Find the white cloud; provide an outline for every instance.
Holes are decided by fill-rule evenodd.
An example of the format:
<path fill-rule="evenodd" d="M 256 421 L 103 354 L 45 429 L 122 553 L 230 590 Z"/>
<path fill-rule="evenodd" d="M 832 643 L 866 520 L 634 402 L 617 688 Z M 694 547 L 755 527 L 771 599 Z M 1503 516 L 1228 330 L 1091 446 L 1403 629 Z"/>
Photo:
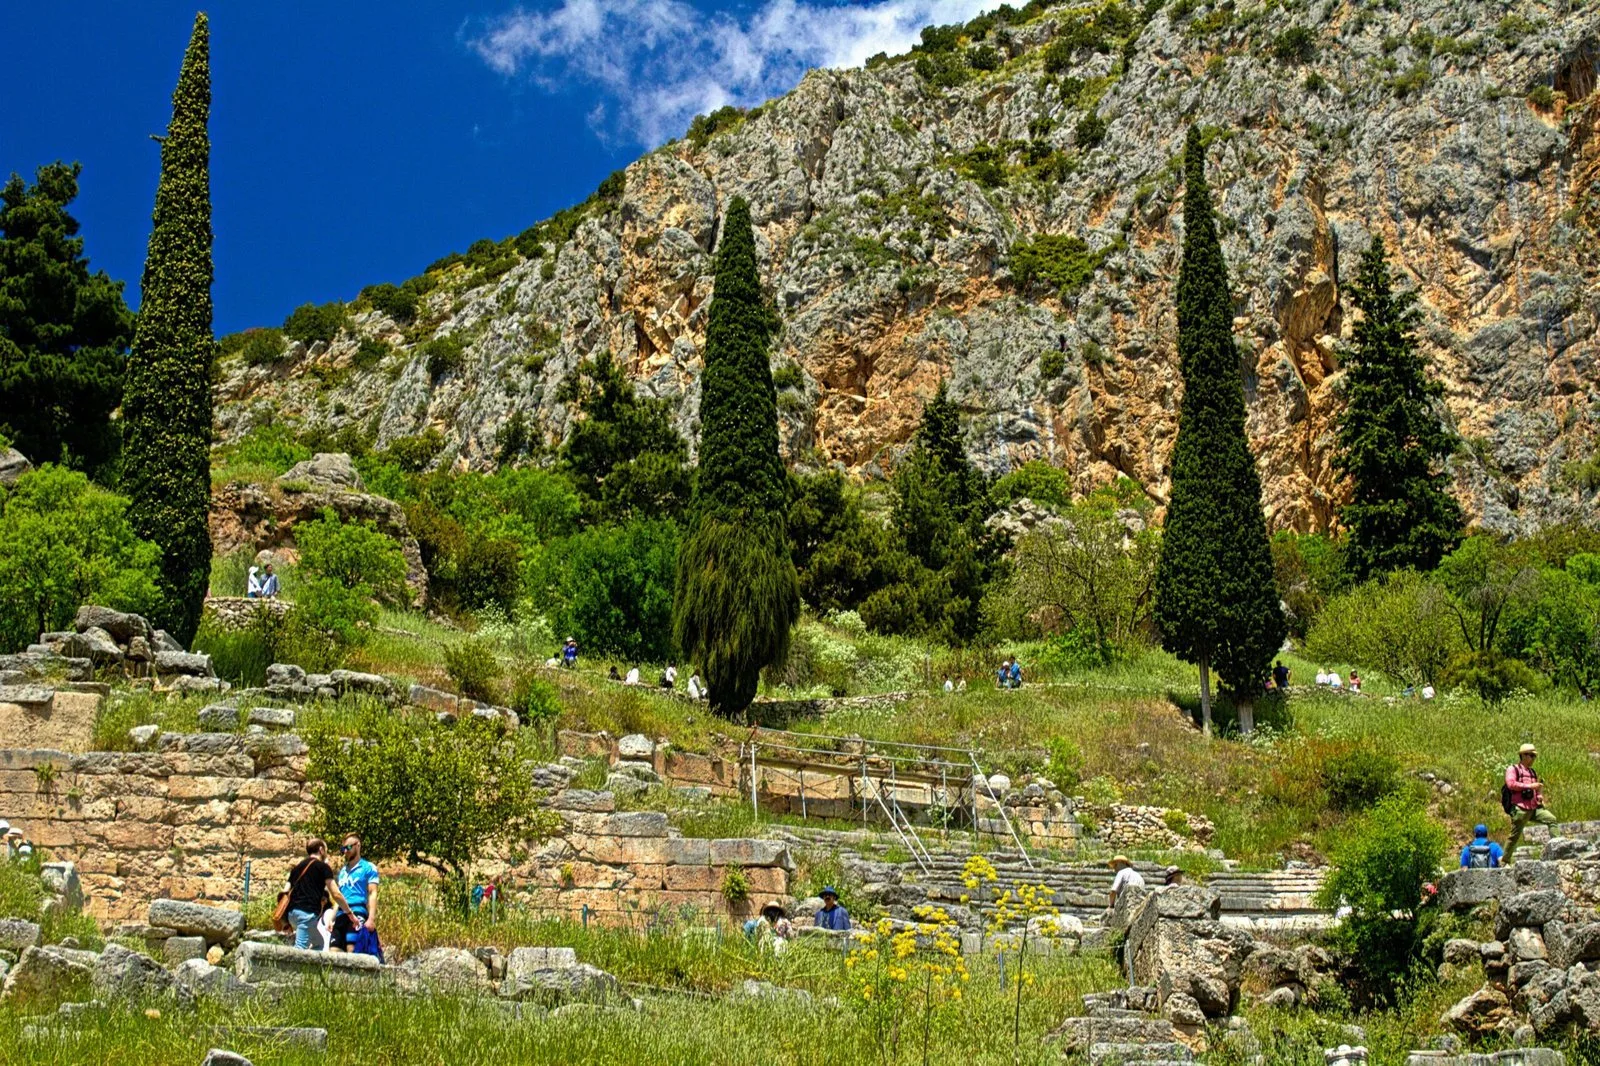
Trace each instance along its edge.
<path fill-rule="evenodd" d="M 922 26 L 966 21 L 995 4 L 995 0 L 871 0 L 865 3 L 841 3 L 828 0 L 767 0 L 743 17 L 700 10 L 686 0 L 562 0 L 538 10 L 521 9 L 481 22 L 464 34 L 467 43 L 492 69 L 508 77 L 528 75 L 549 90 L 584 88 L 601 96 L 590 117 L 602 134 L 617 133 L 651 147 L 683 132 L 692 116 L 731 103 L 750 106 L 792 88 L 809 67 L 854 67 L 880 51 L 896 55 L 915 43 Z"/>

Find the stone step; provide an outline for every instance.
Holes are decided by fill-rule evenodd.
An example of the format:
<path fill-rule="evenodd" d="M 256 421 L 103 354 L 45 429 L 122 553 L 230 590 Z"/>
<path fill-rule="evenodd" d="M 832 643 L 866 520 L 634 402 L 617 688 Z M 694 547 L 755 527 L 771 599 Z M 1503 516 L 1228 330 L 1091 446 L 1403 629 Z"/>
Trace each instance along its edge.
<path fill-rule="evenodd" d="M 1141 1014 L 1130 1016 L 1114 1017 L 1089 1016 L 1066 1019 L 1056 1031 L 1066 1048 L 1079 1050 L 1101 1044 L 1123 1045 L 1146 1044 L 1159 1044 L 1175 1042 L 1175 1032 L 1171 1023 L 1165 1019 Z"/>

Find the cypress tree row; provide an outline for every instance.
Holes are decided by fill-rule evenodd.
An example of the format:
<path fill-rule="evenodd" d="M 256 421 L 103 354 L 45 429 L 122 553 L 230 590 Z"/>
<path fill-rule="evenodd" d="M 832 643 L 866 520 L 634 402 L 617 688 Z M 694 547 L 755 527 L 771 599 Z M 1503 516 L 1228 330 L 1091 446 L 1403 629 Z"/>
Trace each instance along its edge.
<path fill-rule="evenodd" d="M 1204 727 L 1209 736 L 1211 725 L 1210 671 L 1214 668 L 1247 705 L 1286 635 L 1262 509 L 1260 482 L 1245 432 L 1245 412 L 1239 361 L 1232 334 L 1232 303 L 1204 167 L 1204 150 L 1198 129 L 1191 126 L 1185 151 L 1184 244 L 1178 287 L 1178 352 L 1184 385 L 1160 562 L 1156 578 L 1155 616 L 1167 650 L 1199 666 Z M 1250 725 L 1242 707 L 1242 727 Z"/>
<path fill-rule="evenodd" d="M 197 628 L 208 579 L 212 548 L 207 523 L 210 487 L 209 452 L 212 419 L 210 369 L 214 350 L 211 288 L 213 276 L 208 123 L 210 97 L 207 17 L 198 14 L 174 94 L 172 119 L 161 149 L 162 164 L 142 284 L 142 299 L 124 385 L 124 486 L 130 498 L 129 518 L 140 537 L 154 541 L 162 548 L 161 581 L 164 603 L 158 621 L 186 645 Z"/>
<path fill-rule="evenodd" d="M 699 468 L 688 533 L 679 556 L 674 605 L 674 637 L 684 654 L 698 666 L 708 684 L 713 711 L 728 718 L 744 710 L 754 698 L 762 668 L 787 656 L 790 629 L 799 614 L 799 586 L 786 535 L 787 480 L 778 449 L 776 398 L 767 352 L 777 322 L 761 294 L 749 208 L 743 197 L 730 203 L 716 257 L 716 282 L 710 310 L 701 387 Z"/>
<path fill-rule="evenodd" d="M 1416 349 L 1413 332 L 1420 317 L 1415 289 L 1394 293 L 1384 242 L 1376 236 L 1363 256 L 1351 291 L 1363 317 L 1355 327 L 1352 345 L 1343 357 L 1348 403 L 1339 427 L 1339 450 L 1333 460 L 1334 468 L 1352 480 L 1352 497 L 1339 514 L 1349 533 L 1346 564 L 1357 579 L 1406 567 L 1429 572 L 1458 544 L 1463 523 L 1462 507 L 1448 492 L 1441 463 L 1452 451 L 1452 441 L 1436 410 L 1444 387 L 1426 376 L 1425 362 Z"/>

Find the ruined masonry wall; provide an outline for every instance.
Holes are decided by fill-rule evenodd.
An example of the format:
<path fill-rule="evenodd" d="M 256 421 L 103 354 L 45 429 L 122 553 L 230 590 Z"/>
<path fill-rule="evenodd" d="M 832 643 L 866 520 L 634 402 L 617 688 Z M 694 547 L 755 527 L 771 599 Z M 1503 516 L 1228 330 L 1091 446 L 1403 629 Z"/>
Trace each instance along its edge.
<path fill-rule="evenodd" d="M 0 749 L 0 815 L 55 857 L 76 863 L 89 912 L 104 921 L 140 920 L 152 899 L 165 898 L 213 903 L 242 901 L 249 867 L 251 899 L 271 898 L 290 866 L 303 855 L 304 825 L 314 813 L 305 777 L 306 745 L 294 735 L 164 734 L 153 751 L 74 754 L 45 749 Z M 793 861 L 780 842 L 759 840 L 687 840 L 671 836 L 665 816 L 657 812 L 616 812 L 610 793 L 557 791 L 550 802 L 562 816 L 564 831 L 508 871 L 509 892 L 551 913 L 577 917 L 586 905 L 592 918 L 617 922 L 665 907 L 687 906 L 733 918 L 740 918 L 763 897 L 786 894 Z M 732 908 L 721 897 L 723 879 L 732 865 L 742 866 L 752 899 Z M 384 863 L 385 872 L 418 872 L 402 870 Z"/>

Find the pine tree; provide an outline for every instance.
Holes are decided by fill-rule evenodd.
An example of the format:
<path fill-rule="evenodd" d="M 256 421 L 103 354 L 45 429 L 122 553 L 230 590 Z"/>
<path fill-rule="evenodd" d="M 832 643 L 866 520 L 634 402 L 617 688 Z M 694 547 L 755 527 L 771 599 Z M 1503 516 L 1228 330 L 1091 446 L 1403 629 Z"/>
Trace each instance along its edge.
<path fill-rule="evenodd" d="M 101 481 L 113 480 L 118 437 L 110 416 L 121 400 L 124 353 L 133 330 L 133 319 L 123 299 L 122 285 L 101 272 L 90 274 L 78 223 L 66 209 L 77 196 L 80 165 L 59 162 L 40 167 L 31 187 L 14 173 L 0 192 L 0 431 L 33 462 L 65 462 L 94 474 Z"/>
<path fill-rule="evenodd" d="M 1339 450 L 1333 460 L 1334 468 L 1351 480 L 1352 496 L 1339 515 L 1349 532 L 1346 564 L 1357 579 L 1403 568 L 1430 571 L 1459 543 L 1464 517 L 1459 503 L 1448 492 L 1442 462 L 1452 452 L 1452 441 L 1437 411 L 1444 387 L 1427 377 L 1425 361 L 1416 349 L 1414 330 L 1420 318 L 1415 289 L 1394 292 L 1384 242 L 1375 237 L 1363 256 L 1351 290 L 1362 317 L 1354 329 L 1353 343 L 1343 357 L 1348 403 L 1339 427 Z"/>
<path fill-rule="evenodd" d="M 212 546 L 207 525 L 211 420 L 210 369 L 214 351 L 211 286 L 213 278 L 208 122 L 210 103 L 207 17 L 198 14 L 174 94 L 172 121 L 161 148 L 162 164 L 142 285 L 142 302 L 126 376 L 124 400 L 125 437 L 124 486 L 131 500 L 129 516 L 138 534 L 162 548 L 162 624 L 182 643 L 191 640 L 197 627 L 208 580 Z"/>
<path fill-rule="evenodd" d="M 1161 557 L 1156 580 L 1156 618 L 1166 649 L 1199 666 L 1204 727 L 1209 735 L 1211 723 L 1210 671 L 1212 667 L 1247 704 L 1285 636 L 1261 502 L 1261 486 L 1245 432 L 1245 412 L 1239 361 L 1232 334 L 1232 303 L 1204 167 L 1204 150 L 1198 128 L 1190 128 L 1185 155 L 1184 242 L 1178 287 L 1178 351 L 1184 384 Z"/>
<path fill-rule="evenodd" d="M 776 397 L 767 353 L 777 322 L 761 294 L 749 208 L 742 197 L 729 205 L 716 258 L 715 286 L 710 310 L 701 387 L 699 468 L 689 530 L 679 557 L 674 606 L 674 636 L 679 647 L 703 671 L 715 712 L 730 717 L 745 710 L 755 696 L 761 669 L 786 657 L 790 630 L 799 613 L 799 587 L 786 536 L 787 479 L 778 448 Z"/>

